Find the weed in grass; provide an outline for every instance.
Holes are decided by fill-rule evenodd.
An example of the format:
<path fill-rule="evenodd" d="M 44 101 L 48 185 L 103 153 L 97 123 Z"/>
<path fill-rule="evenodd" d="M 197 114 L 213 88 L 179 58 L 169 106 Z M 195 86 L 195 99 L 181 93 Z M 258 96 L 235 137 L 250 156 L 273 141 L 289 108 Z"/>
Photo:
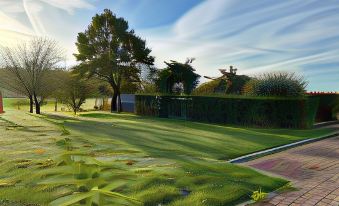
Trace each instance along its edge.
<path fill-rule="evenodd" d="M 71 144 L 71 139 L 69 138 L 65 138 L 58 140 L 56 143 L 56 145 L 68 150 L 72 150 L 73 148 Z"/>
<path fill-rule="evenodd" d="M 61 126 L 62 134 L 60 135 L 65 136 L 70 135 L 70 134 L 69 130 L 66 129 L 64 125 L 64 124 Z"/>
<path fill-rule="evenodd" d="M 177 188 L 173 186 L 165 185 L 157 185 L 141 191 L 137 196 L 139 199 L 143 201 L 144 205 L 145 206 L 165 205 L 182 196 Z"/>
<path fill-rule="evenodd" d="M 141 203 L 137 200 L 119 193 L 115 190 L 124 186 L 130 177 L 127 171 L 115 165 L 108 165 L 94 158 L 90 157 L 85 152 L 77 151 L 69 152 L 69 150 L 56 159 L 59 161 L 56 167 L 41 171 L 39 174 L 43 180 L 38 182 L 38 185 L 52 186 L 63 185 L 74 185 L 77 189 L 71 194 L 58 198 L 50 203 L 51 206 L 58 206 L 62 205 L 65 206 L 72 205 L 77 203 L 89 205 L 102 205 L 109 204 L 110 201 L 115 200 L 122 202 L 133 204 L 137 204 Z M 64 148 L 66 142 L 68 147 L 71 147 L 71 142 L 65 139 L 58 144 Z"/>
<path fill-rule="evenodd" d="M 264 200 L 267 196 L 267 193 L 263 192 L 261 189 L 261 187 L 258 191 L 254 191 L 251 196 L 251 199 L 256 202 Z"/>

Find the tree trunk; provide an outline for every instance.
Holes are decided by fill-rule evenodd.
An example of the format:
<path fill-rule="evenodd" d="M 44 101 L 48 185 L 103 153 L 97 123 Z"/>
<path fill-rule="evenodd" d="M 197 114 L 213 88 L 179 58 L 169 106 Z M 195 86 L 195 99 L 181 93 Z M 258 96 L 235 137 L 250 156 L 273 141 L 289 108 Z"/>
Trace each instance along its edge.
<path fill-rule="evenodd" d="M 57 112 L 58 108 L 58 102 L 56 98 L 55 99 L 55 112 Z"/>
<path fill-rule="evenodd" d="M 34 100 L 35 104 L 36 114 L 41 114 L 40 107 L 40 103 L 37 98 L 36 94 L 34 94 Z"/>
<path fill-rule="evenodd" d="M 118 99 L 117 106 L 117 112 L 119 112 L 123 111 L 122 108 L 121 96 L 120 91 L 117 96 L 117 101 Z"/>
<path fill-rule="evenodd" d="M 33 110 L 33 105 L 34 103 L 32 95 L 29 96 L 30 104 L 30 113 L 31 113 L 35 112 Z"/>
<path fill-rule="evenodd" d="M 111 112 L 113 112 L 117 111 L 117 100 L 118 96 L 117 92 L 114 92 L 112 97 L 111 104 Z"/>

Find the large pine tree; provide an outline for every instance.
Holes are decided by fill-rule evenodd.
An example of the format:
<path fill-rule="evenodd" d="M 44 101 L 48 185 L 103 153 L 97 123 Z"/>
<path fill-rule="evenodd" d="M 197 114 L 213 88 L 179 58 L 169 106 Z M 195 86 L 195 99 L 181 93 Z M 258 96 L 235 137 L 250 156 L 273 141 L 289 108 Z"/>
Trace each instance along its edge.
<path fill-rule="evenodd" d="M 125 19 L 116 17 L 110 10 L 106 9 L 102 14 L 97 14 L 92 18 L 92 22 L 84 32 L 78 34 L 76 45 L 79 53 L 74 55 L 81 64 L 76 68 L 79 72 L 89 77 L 93 77 L 93 76 L 109 83 L 112 88 L 113 92 L 111 107 L 111 111 L 121 111 L 121 99 L 120 101 L 121 86 L 123 81 L 138 81 L 140 76 L 141 68 L 153 65 L 154 57 L 150 56 L 151 50 L 146 47 L 146 42 L 135 34 L 134 30 L 129 29 L 128 23 Z"/>

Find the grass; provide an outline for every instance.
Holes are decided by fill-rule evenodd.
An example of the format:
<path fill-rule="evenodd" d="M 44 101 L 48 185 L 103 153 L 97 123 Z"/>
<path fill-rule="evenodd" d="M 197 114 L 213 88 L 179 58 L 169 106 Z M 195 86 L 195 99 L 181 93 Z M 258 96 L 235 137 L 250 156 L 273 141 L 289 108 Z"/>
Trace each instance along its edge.
<path fill-rule="evenodd" d="M 120 193 L 139 199 L 146 205 L 168 205 L 172 206 L 191 205 L 232 205 L 250 199 L 252 192 L 260 189 L 264 192 L 268 192 L 286 185 L 286 180 L 266 176 L 248 168 L 227 163 L 226 160 L 260 150 L 308 138 L 313 138 L 332 132 L 328 129 L 302 130 L 242 128 L 165 119 L 141 117 L 130 114 L 114 114 L 99 112 L 81 113 L 78 117 L 63 112 L 59 116 L 49 113 L 39 116 L 27 114 L 9 107 L 5 99 L 5 109 L 9 111 L 0 118 L 0 150 L 2 154 L 0 158 L 0 200 L 46 205 L 52 200 L 74 192 L 76 188 L 66 185 L 51 188 L 38 186 L 41 177 L 31 175 L 57 166 L 49 162 L 65 152 L 61 142 L 71 142 L 73 150 L 83 152 L 96 159 L 110 164 L 122 166 L 134 174 L 133 181 L 127 181 L 127 185 L 119 189 Z M 10 127 L 14 123 L 22 127 Z"/>
<path fill-rule="evenodd" d="M 18 110 L 25 111 L 29 110 L 29 100 L 25 98 L 4 98 L 4 107 L 7 108 L 12 108 Z M 53 112 L 55 109 L 55 100 L 53 99 L 48 99 L 42 106 L 42 111 L 49 112 Z M 93 110 L 94 108 L 95 103 L 95 99 L 88 99 L 82 106 L 83 109 L 86 110 Z M 58 106 L 58 111 L 60 112 L 62 108 L 67 111 L 71 111 L 67 106 L 59 102 L 57 106 Z"/>

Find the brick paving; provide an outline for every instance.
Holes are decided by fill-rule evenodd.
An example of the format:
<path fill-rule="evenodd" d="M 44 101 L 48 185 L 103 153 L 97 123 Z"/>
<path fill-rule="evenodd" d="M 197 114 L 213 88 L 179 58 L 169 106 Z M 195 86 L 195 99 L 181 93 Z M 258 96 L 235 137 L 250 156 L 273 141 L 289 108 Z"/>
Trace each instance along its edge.
<path fill-rule="evenodd" d="M 266 201 L 258 205 L 270 206 L 274 205 L 281 206 L 311 206 L 315 205 L 324 206 L 339 206 L 339 136 L 294 148 L 251 161 L 243 164 L 251 167 L 284 177 L 285 178 L 291 180 L 292 184 L 297 190 L 278 194 Z"/>

